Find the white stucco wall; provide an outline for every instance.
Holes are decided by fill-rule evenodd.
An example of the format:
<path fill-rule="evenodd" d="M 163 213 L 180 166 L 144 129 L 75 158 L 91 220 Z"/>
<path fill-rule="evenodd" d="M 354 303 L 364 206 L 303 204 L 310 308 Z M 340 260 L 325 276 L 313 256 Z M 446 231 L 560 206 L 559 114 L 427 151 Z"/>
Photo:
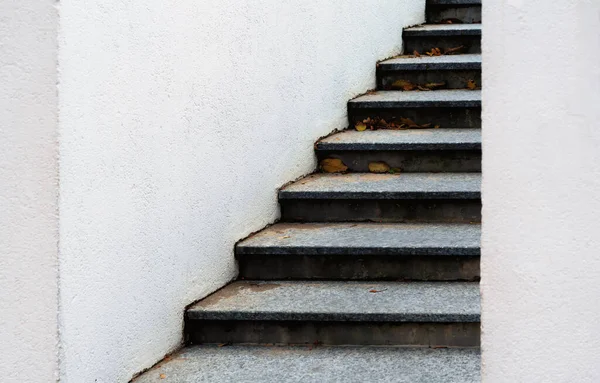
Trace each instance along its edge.
<path fill-rule="evenodd" d="M 58 297 L 57 263 L 58 243 L 58 227 L 57 106 L 56 73 L 58 16 L 52 0 L 29 1 L 15 0 L 2 0 L 0 4 L 0 300 L 0 380 L 4 382 L 17 382 L 46 383 L 55 381 L 58 375 L 58 337 L 57 333 Z"/>
<path fill-rule="evenodd" d="M 378 2 L 365 0 L 303 1 L 281 0 L 218 0 L 208 1 L 108 0 L 100 2 L 65 0 L 61 3 L 60 55 L 61 281 L 63 360 L 61 375 L 64 382 L 121 382 L 158 360 L 182 342 L 183 307 L 222 286 L 237 275 L 232 251 L 235 242 L 279 217 L 275 191 L 285 183 L 314 170 L 313 144 L 317 138 L 346 125 L 346 100 L 375 86 L 375 61 L 400 52 L 402 27 L 423 22 L 424 0 L 393 0 Z"/>
<path fill-rule="evenodd" d="M 483 295 L 483 374 L 484 382 L 600 382 L 600 343 L 596 340 L 600 330 L 600 180 L 600 1 L 505 0 L 484 2 L 484 146 L 482 291 Z"/>

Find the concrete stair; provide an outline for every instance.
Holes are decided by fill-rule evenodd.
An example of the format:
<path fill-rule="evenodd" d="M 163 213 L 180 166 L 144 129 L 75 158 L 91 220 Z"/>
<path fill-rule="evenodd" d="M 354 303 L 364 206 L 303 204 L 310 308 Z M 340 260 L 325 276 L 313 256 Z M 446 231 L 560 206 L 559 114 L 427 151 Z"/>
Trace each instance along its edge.
<path fill-rule="evenodd" d="M 481 131 L 477 129 L 411 129 L 409 130 L 380 130 L 359 132 L 354 130 L 350 130 L 338 133 L 319 141 L 316 145 L 316 153 L 319 161 L 329 158 L 336 158 L 342 160 L 350 172 L 368 172 L 370 162 L 383 161 L 393 168 L 398 168 L 402 172 L 481 172 Z"/>
<path fill-rule="evenodd" d="M 442 23 L 450 21 L 456 23 L 481 23 L 481 0 L 427 0 L 426 15 L 428 22 L 433 23 Z"/>
<path fill-rule="evenodd" d="M 381 345 L 447 347 L 474 347 L 479 345 L 479 288 L 477 283 L 465 282 L 410 282 L 268 281 L 240 281 L 229 285 L 206 299 L 190 307 L 186 314 L 186 333 L 192 343 L 236 343 L 284 345 L 295 344 L 353 345 Z"/>
<path fill-rule="evenodd" d="M 377 63 L 377 88 L 348 102 L 349 129 L 319 140 L 315 145 L 317 160 L 339 159 L 347 168 L 341 175 L 319 171 L 282 188 L 278 196 L 281 207 L 281 221 L 239 242 L 234 249 L 239 268 L 239 279 L 188 308 L 184 314 L 187 347 L 137 378 L 136 382 L 244 381 L 249 382 L 341 381 L 380 382 L 479 382 L 480 307 L 479 278 L 481 199 L 481 0 L 427 0 L 427 24 L 404 30 L 404 55 Z M 382 174 L 369 173 L 369 164 L 383 161 L 393 169 Z"/>

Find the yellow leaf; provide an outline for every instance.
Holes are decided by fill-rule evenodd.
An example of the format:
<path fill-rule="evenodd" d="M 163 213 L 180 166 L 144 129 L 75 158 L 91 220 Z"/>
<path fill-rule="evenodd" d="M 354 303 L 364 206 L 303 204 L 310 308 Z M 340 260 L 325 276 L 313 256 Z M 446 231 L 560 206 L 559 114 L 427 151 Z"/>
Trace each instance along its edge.
<path fill-rule="evenodd" d="M 356 122 L 355 129 L 358 131 L 365 131 L 367 129 L 367 125 L 366 124 L 362 122 L 358 122 L 357 124 Z"/>
<path fill-rule="evenodd" d="M 467 84 L 467 88 L 471 90 L 475 90 L 477 89 L 477 85 L 475 81 L 473 80 L 468 80 Z"/>
<path fill-rule="evenodd" d="M 428 83 L 424 85 L 424 87 L 430 90 L 431 90 L 444 87 L 446 84 L 445 82 L 441 82 L 439 83 Z"/>
<path fill-rule="evenodd" d="M 161 379 L 165 379 L 166 377 L 166 375 L 164 374 L 160 374 L 159 377 Z"/>
<path fill-rule="evenodd" d="M 427 55 L 432 56 L 441 56 L 442 54 L 440 48 L 432 48 L 432 50 L 428 52 L 426 52 Z"/>
<path fill-rule="evenodd" d="M 339 173 L 344 172 L 348 170 L 348 167 L 339 159 L 325 159 L 321 161 L 320 165 L 322 170 L 327 173 Z"/>
<path fill-rule="evenodd" d="M 405 91 L 410 91 L 415 89 L 416 85 L 407 80 L 397 80 L 392 84 L 392 88 L 401 89 Z"/>
<path fill-rule="evenodd" d="M 373 173 L 388 173 L 390 170 L 390 166 L 384 162 L 372 162 L 368 164 L 369 170 L 369 171 Z"/>

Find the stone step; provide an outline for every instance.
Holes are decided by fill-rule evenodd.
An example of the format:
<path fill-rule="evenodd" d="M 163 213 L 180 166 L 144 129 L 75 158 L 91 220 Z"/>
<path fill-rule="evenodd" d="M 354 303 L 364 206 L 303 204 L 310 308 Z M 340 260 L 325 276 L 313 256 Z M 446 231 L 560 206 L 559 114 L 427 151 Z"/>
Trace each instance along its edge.
<path fill-rule="evenodd" d="M 404 45 L 404 52 L 411 54 L 416 51 L 423 55 L 435 48 L 440 48 L 442 51 L 463 46 L 462 53 L 481 53 L 481 24 L 428 24 L 405 29 L 403 33 Z"/>
<path fill-rule="evenodd" d="M 426 7 L 426 19 L 428 23 L 443 23 L 449 20 L 453 21 L 453 23 L 481 23 L 482 18 L 481 16 L 482 4 L 481 0 L 427 0 Z"/>
<path fill-rule="evenodd" d="M 320 223 L 296 224 L 280 223 L 268 228 L 239 243 L 235 250 L 239 268 L 240 278 L 263 280 L 286 279 L 351 280 L 416 280 L 439 281 L 462 280 L 470 281 L 479 279 L 480 224 L 438 224 Z"/>
<path fill-rule="evenodd" d="M 231 284 L 189 308 L 186 313 L 186 332 L 190 341 L 196 343 L 310 344 L 343 345 L 383 345 L 479 347 L 480 322 L 479 284 L 472 282 L 396 282 L 280 281 L 239 281 Z"/>
<path fill-rule="evenodd" d="M 402 118 L 407 118 L 420 125 L 428 124 L 437 125 L 441 128 L 481 128 L 481 90 L 437 90 L 435 91 L 376 91 L 358 97 L 348 102 L 349 123 L 352 127 L 368 118 L 375 119 L 383 119 L 388 122 L 400 123 Z"/>
<path fill-rule="evenodd" d="M 476 349 L 443 349 L 388 347 L 275 347 L 235 345 L 223 347 L 215 345 L 193 346 L 183 349 L 133 381 L 135 383 L 147 383 L 232 382 L 277 382 L 281 383 L 310 382 L 332 383 L 337 382 L 389 382 L 404 383 L 425 382 L 470 383 L 480 382 L 480 351 Z"/>
<path fill-rule="evenodd" d="M 481 218 L 480 188 L 481 174 L 477 173 L 418 173 L 384 174 L 352 173 L 350 174 L 314 174 L 285 187 L 279 193 L 279 198 L 283 220 L 289 222 L 332 222 L 355 221 L 400 222 L 479 222 Z"/>
<path fill-rule="evenodd" d="M 481 172 L 481 129 L 410 129 L 408 130 L 379 130 L 359 132 L 355 130 L 349 130 L 341 132 L 320 140 L 315 147 L 319 161 L 329 158 L 336 158 L 341 159 L 351 172 L 369 172 L 368 165 L 372 162 L 383 161 L 393 168 L 399 168 L 403 172 Z"/>
<path fill-rule="evenodd" d="M 481 54 L 465 54 L 459 55 L 408 57 L 400 57 L 383 61 L 377 65 L 377 79 L 378 89 L 389 90 L 393 89 L 398 90 L 402 90 L 404 83 L 409 82 L 412 84 L 421 86 L 432 83 L 445 83 L 442 88 L 453 89 L 466 89 L 468 81 L 474 81 L 476 85 L 481 86 Z"/>

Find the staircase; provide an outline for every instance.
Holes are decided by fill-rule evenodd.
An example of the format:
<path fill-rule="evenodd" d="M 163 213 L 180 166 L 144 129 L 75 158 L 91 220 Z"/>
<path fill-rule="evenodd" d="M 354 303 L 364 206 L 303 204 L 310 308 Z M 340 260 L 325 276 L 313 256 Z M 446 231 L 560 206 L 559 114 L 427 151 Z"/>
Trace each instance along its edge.
<path fill-rule="evenodd" d="M 187 309 L 185 317 L 185 330 L 189 347 L 137 378 L 135 382 L 340 382 L 479 382 L 480 307 L 479 296 L 481 141 L 481 44 L 481 0 L 427 0 L 427 24 L 404 30 L 405 55 L 377 63 L 377 89 L 348 102 L 349 129 L 320 140 L 314 148 L 323 169 L 329 160 L 334 159 L 341 173 L 318 172 L 283 188 L 279 193 L 282 221 L 237 244 L 235 252 L 239 265 L 240 279 Z"/>

